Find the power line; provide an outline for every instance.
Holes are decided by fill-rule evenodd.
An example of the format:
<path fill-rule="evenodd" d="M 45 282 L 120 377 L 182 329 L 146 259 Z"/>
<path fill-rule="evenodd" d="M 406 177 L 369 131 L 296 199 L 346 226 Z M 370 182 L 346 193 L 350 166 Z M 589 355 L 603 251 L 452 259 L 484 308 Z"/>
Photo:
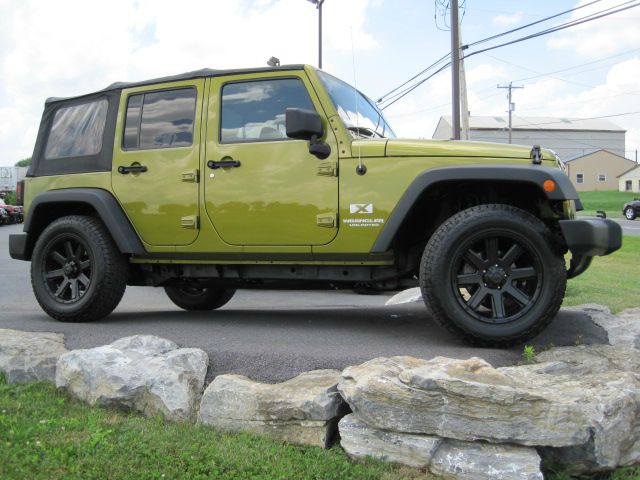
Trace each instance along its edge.
<path fill-rule="evenodd" d="M 639 6 L 640 3 L 632 3 L 638 0 L 630 0 L 622 3 L 565 23 L 522 37 L 506 42 L 469 53 L 463 58 L 468 58 L 475 55 L 499 48 L 542 36 L 595 20 Z M 470 46 L 477 45 L 488 41 L 548 20 L 581 8 L 600 2 L 601 0 L 595 0 L 584 5 L 553 15 L 532 23 L 474 42 L 462 47 L 464 50 Z M 424 79 L 396 94 L 381 108 L 384 109 L 396 102 L 414 90 L 428 80 L 448 67 L 451 63 L 451 61 Z M 401 88 L 436 66 L 451 54 L 447 54 L 419 73 L 404 83 L 387 94 L 383 95 L 378 101 L 379 104 L 383 103 L 390 94 L 396 92 Z"/>
<path fill-rule="evenodd" d="M 545 73 L 541 73 L 528 67 L 522 66 L 488 54 L 486 55 L 496 60 L 523 70 L 524 70 L 538 74 L 533 76 L 515 80 L 513 81 L 518 82 L 542 77 L 546 77 L 558 80 L 564 82 L 586 87 L 591 88 L 597 88 L 597 86 L 553 76 L 552 74 L 565 71 L 595 63 L 596 62 L 589 62 L 553 72 Z M 640 92 L 633 92 L 621 91 L 616 89 L 620 94 L 633 95 L 640 95 Z M 640 50 L 640 49 L 635 49 L 630 51 Z M 583 71 L 577 73 L 585 73 Z M 614 56 L 620 56 L 619 54 Z"/>
<path fill-rule="evenodd" d="M 452 64 L 449 62 L 444 65 L 437 70 L 414 85 L 409 87 L 403 91 L 399 93 L 391 100 L 387 101 L 385 105 L 380 107 L 383 110 L 387 108 L 405 96 L 430 79 L 434 76 L 447 68 Z"/>
<path fill-rule="evenodd" d="M 467 58 L 482 53 L 499 48 L 517 43 L 542 36 L 595 20 L 636 7 L 640 6 L 640 3 L 636 3 L 622 7 L 622 6 L 636 0 L 631 0 L 629 1 L 609 8 L 595 14 L 592 14 L 570 22 L 563 24 L 532 34 L 507 42 L 475 51 L 464 56 Z M 616 10 L 610 10 L 613 8 L 619 8 Z"/>
<path fill-rule="evenodd" d="M 380 97 L 377 101 L 377 103 L 381 103 L 387 97 L 417 78 L 436 66 L 443 61 L 447 59 L 450 55 L 450 53 L 447 53 L 417 74 L 412 77 L 399 86 L 388 92 Z"/>
<path fill-rule="evenodd" d="M 544 22 L 586 7 L 599 2 L 603 0 L 595 0 L 586 4 L 555 14 L 516 28 L 485 38 L 469 44 L 468 46 L 472 46 L 487 42 L 488 41 L 505 36 L 510 34 Z"/>

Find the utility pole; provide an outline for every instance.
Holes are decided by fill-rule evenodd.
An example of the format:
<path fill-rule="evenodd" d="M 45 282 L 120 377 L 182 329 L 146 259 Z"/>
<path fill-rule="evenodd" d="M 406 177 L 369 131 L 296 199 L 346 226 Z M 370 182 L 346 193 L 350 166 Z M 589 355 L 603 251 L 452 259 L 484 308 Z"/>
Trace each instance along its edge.
<path fill-rule="evenodd" d="M 461 140 L 470 140 L 469 112 L 468 107 L 467 89 L 463 50 L 461 47 L 460 54 L 460 96 L 461 118 Z"/>
<path fill-rule="evenodd" d="M 458 0 L 450 0 L 450 5 L 451 17 L 450 21 L 451 29 L 451 44 L 452 66 L 452 131 L 454 140 L 460 140 L 460 77 L 459 73 L 460 65 L 460 44 L 459 35 Z"/>
<path fill-rule="evenodd" d="M 511 144 L 512 142 L 512 113 L 515 109 L 515 105 L 512 101 L 512 89 L 523 89 L 524 87 L 523 85 L 519 86 L 513 86 L 511 81 L 508 85 L 503 85 L 505 86 L 498 85 L 497 88 L 508 89 L 508 143 Z"/>

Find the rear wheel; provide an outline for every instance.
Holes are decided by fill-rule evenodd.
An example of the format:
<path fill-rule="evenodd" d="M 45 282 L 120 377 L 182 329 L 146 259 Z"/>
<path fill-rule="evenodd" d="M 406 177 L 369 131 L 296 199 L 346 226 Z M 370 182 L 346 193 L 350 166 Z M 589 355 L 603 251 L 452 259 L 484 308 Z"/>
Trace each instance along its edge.
<path fill-rule="evenodd" d="M 538 333 L 551 322 L 561 305 L 566 287 L 566 270 L 562 254 L 555 249 L 550 233 L 542 221 L 522 210 L 507 205 L 492 204 L 473 207 L 452 216 L 438 228 L 426 246 L 421 265 L 420 282 L 424 300 L 436 321 L 457 336 L 476 344 L 491 346 L 506 346 L 525 341 Z"/>
<path fill-rule="evenodd" d="M 95 218 L 84 216 L 67 216 L 53 221 L 42 233 L 35 244 L 31 266 L 31 278 L 33 290 L 37 300 L 45 312 L 57 320 L 71 322 L 83 322 L 101 319 L 111 313 L 119 303 L 125 291 L 128 275 L 128 263 L 101 222 Z"/>
<path fill-rule="evenodd" d="M 164 287 L 166 293 L 170 300 L 177 306 L 185 310 L 192 311 L 204 311 L 217 309 L 229 302 L 235 293 L 235 289 L 229 289 L 205 287 L 185 285 L 186 286 L 172 286 Z"/>
<path fill-rule="evenodd" d="M 624 212 L 626 219 L 630 220 L 634 220 L 636 217 L 636 213 L 634 208 L 632 207 L 627 207 Z"/>

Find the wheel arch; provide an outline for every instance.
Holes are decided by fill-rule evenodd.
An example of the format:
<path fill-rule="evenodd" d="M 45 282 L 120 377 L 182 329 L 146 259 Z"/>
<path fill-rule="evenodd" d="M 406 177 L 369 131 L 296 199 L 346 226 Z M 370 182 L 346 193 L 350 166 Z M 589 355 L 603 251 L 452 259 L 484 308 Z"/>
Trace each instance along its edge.
<path fill-rule="evenodd" d="M 145 250 L 132 225 L 117 201 L 111 193 L 105 190 L 94 188 L 72 188 L 47 191 L 36 196 L 31 202 L 24 224 L 24 231 L 27 235 L 24 250 L 25 260 L 30 260 L 37 240 L 42 231 L 53 221 L 59 218 L 70 215 L 86 215 L 99 218 L 105 226 L 121 252 L 127 254 L 144 254 Z"/>
<path fill-rule="evenodd" d="M 428 170 L 416 177 L 398 202 L 373 246 L 371 253 L 381 253 L 389 250 L 395 241 L 416 234 L 413 226 L 422 221 L 421 228 L 434 230 L 444 220 L 461 209 L 481 203 L 498 203 L 505 198 L 522 209 L 535 213 L 535 206 L 540 202 L 574 200 L 579 211 L 582 207 L 577 192 L 566 175 L 556 168 L 539 166 L 495 165 L 475 165 L 459 167 L 447 167 Z M 553 180 L 556 186 L 555 190 L 548 192 L 543 189 L 543 185 L 546 180 Z M 486 200 L 471 201 L 473 197 L 487 196 Z"/>

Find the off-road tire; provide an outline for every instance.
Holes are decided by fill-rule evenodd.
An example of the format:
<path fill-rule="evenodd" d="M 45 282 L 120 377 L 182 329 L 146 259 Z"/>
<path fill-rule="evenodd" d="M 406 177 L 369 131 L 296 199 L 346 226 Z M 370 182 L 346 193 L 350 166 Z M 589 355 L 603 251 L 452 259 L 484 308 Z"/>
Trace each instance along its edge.
<path fill-rule="evenodd" d="M 420 286 L 427 309 L 437 323 L 456 336 L 467 342 L 482 346 L 504 347 L 524 342 L 539 333 L 553 320 L 563 301 L 566 285 L 566 269 L 562 253 L 545 224 L 533 215 L 512 206 L 500 204 L 487 204 L 469 208 L 450 217 L 435 231 L 425 248 L 420 267 Z"/>
<path fill-rule="evenodd" d="M 629 220 L 634 220 L 636 217 L 636 213 L 634 208 L 632 207 L 626 207 L 624 213 L 626 219 Z"/>
<path fill-rule="evenodd" d="M 34 293 L 39 304 L 46 313 L 56 320 L 67 322 L 86 322 L 99 320 L 110 314 L 120 302 L 126 287 L 129 269 L 127 259 L 121 254 L 112 238 L 100 220 L 88 216 L 72 215 L 59 218 L 47 226 L 38 238 L 34 248 L 31 266 L 31 280 Z"/>
<path fill-rule="evenodd" d="M 190 286 L 170 286 L 164 287 L 166 293 L 170 300 L 177 306 L 188 311 L 208 311 L 220 308 L 230 301 L 235 293 L 236 289 L 230 289 Z"/>

